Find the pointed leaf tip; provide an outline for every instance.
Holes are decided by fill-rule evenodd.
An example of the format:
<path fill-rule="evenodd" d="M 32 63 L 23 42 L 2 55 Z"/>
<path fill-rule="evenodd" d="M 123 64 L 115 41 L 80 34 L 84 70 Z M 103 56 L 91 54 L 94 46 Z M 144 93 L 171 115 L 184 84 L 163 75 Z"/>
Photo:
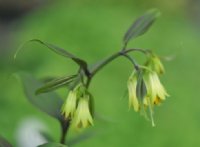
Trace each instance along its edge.
<path fill-rule="evenodd" d="M 17 50 L 14 56 L 14 58 L 15 60 L 18 54 L 23 48 L 25 45 L 26 44 L 30 42 L 36 42 L 41 44 L 45 46 L 49 49 L 57 54 L 71 59 L 76 63 L 83 69 L 85 70 L 83 71 L 87 71 L 87 62 L 82 59 L 77 57 L 64 49 L 57 46 L 43 41 L 38 39 L 34 39 L 27 41 L 20 46 Z"/>
<path fill-rule="evenodd" d="M 33 39 L 29 41 L 36 42 L 37 42 L 45 46 L 51 50 L 59 55 L 69 58 L 70 58 L 75 62 L 81 67 L 86 70 L 87 70 L 87 65 L 86 61 L 83 60 L 77 57 L 64 49 L 61 48 L 55 45 L 42 41 L 38 39 Z"/>
<path fill-rule="evenodd" d="M 123 40 L 125 45 L 126 44 L 130 41 L 130 40 L 140 36 L 147 32 L 148 30 L 154 22 L 161 14 L 159 10 L 157 9 L 152 9 L 148 11 L 143 15 L 135 20 L 134 22 L 125 34 Z"/>

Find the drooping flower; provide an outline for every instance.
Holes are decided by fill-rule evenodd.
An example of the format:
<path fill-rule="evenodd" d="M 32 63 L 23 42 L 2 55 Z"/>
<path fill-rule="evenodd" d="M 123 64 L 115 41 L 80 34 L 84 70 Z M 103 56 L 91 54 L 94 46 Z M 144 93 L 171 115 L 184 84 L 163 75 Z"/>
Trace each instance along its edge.
<path fill-rule="evenodd" d="M 136 71 L 134 71 L 129 78 L 127 84 L 128 88 L 129 102 L 129 108 L 133 107 L 136 112 L 137 112 L 141 109 L 139 108 L 146 107 L 148 105 L 147 100 L 146 101 L 145 97 L 143 98 L 138 99 L 140 98 L 137 96 L 137 92 L 138 76 L 138 72 Z"/>
<path fill-rule="evenodd" d="M 164 87 L 161 83 L 158 76 L 156 72 L 153 71 L 151 72 L 148 71 L 146 74 L 145 79 L 145 83 L 147 87 L 147 94 L 150 98 L 151 99 L 151 103 L 157 105 L 158 103 L 159 105 L 161 101 L 165 100 L 167 96 L 169 96 Z"/>
<path fill-rule="evenodd" d="M 63 117 L 68 118 L 72 121 L 71 123 L 77 128 L 85 128 L 88 126 L 93 125 L 93 119 L 91 114 L 92 102 L 91 104 L 92 99 L 92 95 L 88 92 L 86 87 L 82 84 L 78 84 L 74 89 L 70 91 L 66 100 L 62 108 L 61 113 L 65 116 Z"/>
<path fill-rule="evenodd" d="M 164 87 L 161 83 L 158 75 L 163 74 L 164 72 L 164 67 L 160 60 L 156 55 L 152 54 L 151 55 L 145 66 L 139 66 L 139 68 L 134 72 L 133 72 L 129 78 L 128 83 L 129 104 L 129 108 L 133 107 L 136 112 L 140 111 L 142 115 L 146 118 L 151 120 L 152 124 L 152 126 L 155 126 L 153 115 L 153 105 L 157 105 L 159 104 L 169 96 Z M 146 111 L 148 107 L 148 113 L 147 115 Z"/>
<path fill-rule="evenodd" d="M 74 115 L 76 109 L 77 101 L 77 97 L 76 90 L 71 90 L 69 93 L 67 98 L 63 106 L 62 107 L 61 113 L 63 114 L 65 118 L 72 118 Z"/>
<path fill-rule="evenodd" d="M 136 94 L 137 79 L 137 76 L 135 72 L 133 72 L 129 78 L 127 85 L 128 85 L 129 102 L 129 108 L 133 107 L 136 112 L 139 111 L 139 104 Z"/>
<path fill-rule="evenodd" d="M 77 110 L 76 110 L 73 122 L 75 127 L 78 128 L 85 128 L 89 126 L 93 125 L 93 119 L 90 111 L 89 104 L 90 99 L 90 95 L 86 94 L 86 96 L 85 94 L 83 98 L 82 96 L 79 100 Z"/>

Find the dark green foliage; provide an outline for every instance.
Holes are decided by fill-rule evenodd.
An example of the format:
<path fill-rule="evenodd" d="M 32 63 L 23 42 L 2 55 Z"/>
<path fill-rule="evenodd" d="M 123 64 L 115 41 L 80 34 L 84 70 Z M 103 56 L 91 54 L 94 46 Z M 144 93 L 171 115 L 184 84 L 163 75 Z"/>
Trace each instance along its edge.
<path fill-rule="evenodd" d="M 42 83 L 36 80 L 31 76 L 27 74 L 23 73 L 21 73 L 20 76 L 21 77 L 24 88 L 24 91 L 28 100 L 35 106 L 41 110 L 45 112 L 51 116 L 60 120 L 62 120 L 62 116 L 60 112 L 61 107 L 63 103 L 63 101 L 58 95 L 53 92 L 51 92 L 35 96 L 35 92 L 38 88 L 42 86 Z"/>

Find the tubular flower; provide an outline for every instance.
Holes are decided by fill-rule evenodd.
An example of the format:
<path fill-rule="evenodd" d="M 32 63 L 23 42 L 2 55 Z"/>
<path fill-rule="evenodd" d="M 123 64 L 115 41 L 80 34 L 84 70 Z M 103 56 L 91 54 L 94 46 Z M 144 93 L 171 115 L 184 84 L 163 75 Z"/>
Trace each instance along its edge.
<path fill-rule="evenodd" d="M 158 76 L 156 72 L 147 72 L 146 75 L 145 83 L 147 87 L 147 94 L 151 99 L 152 104 L 158 105 L 156 104 L 158 104 L 162 101 L 166 99 L 167 96 L 169 96 L 164 87 L 161 83 Z"/>
<path fill-rule="evenodd" d="M 72 118 L 74 115 L 76 109 L 77 101 L 77 95 L 75 90 L 71 90 L 69 93 L 67 98 L 63 106 L 62 107 L 61 113 L 63 114 L 65 118 Z"/>
<path fill-rule="evenodd" d="M 93 119 L 90 110 L 92 107 L 91 99 L 92 101 L 92 95 L 88 92 L 86 88 L 83 84 L 78 84 L 74 89 L 70 91 L 66 100 L 62 108 L 61 112 L 64 116 L 66 118 L 70 118 L 68 119 L 72 120 L 72 124 L 77 128 L 85 128 L 88 126 L 93 125 Z"/>
<path fill-rule="evenodd" d="M 129 108 L 132 107 L 133 107 L 136 112 L 139 110 L 139 104 L 136 94 L 137 79 L 137 76 L 134 72 L 129 78 L 128 82 L 128 86 L 129 100 Z"/>
<path fill-rule="evenodd" d="M 128 85 L 129 102 L 129 108 L 133 107 L 136 112 L 137 112 L 141 109 L 140 108 L 144 106 L 145 107 L 148 105 L 147 100 L 144 98 L 142 101 L 142 103 L 138 101 L 140 100 L 138 99 L 136 89 L 137 91 L 137 87 L 138 81 L 137 83 L 138 78 L 138 74 L 135 72 L 133 72 L 129 78 L 127 85 Z M 142 104 L 143 106 L 141 106 Z"/>
<path fill-rule="evenodd" d="M 79 100 L 77 109 L 75 113 L 74 120 L 73 122 L 76 128 L 85 128 L 91 125 L 93 125 L 93 120 L 92 116 L 90 112 L 89 106 L 89 102 L 90 96 L 86 94 L 85 96 L 80 98 Z"/>
<path fill-rule="evenodd" d="M 148 67 L 152 70 L 156 72 L 158 74 L 163 74 L 165 71 L 164 67 L 161 61 L 158 56 L 154 55 L 149 59 L 149 61 L 147 63 L 147 67 Z"/>

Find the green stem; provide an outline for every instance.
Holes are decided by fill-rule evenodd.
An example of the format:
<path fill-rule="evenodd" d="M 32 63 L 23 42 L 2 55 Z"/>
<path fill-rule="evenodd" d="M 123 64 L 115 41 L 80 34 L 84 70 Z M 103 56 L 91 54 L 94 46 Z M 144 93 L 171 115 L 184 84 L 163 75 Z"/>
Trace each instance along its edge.
<path fill-rule="evenodd" d="M 93 79 L 90 77 L 88 77 L 86 85 L 87 90 L 88 89 L 91 81 Z"/>
<path fill-rule="evenodd" d="M 105 59 L 94 67 L 95 68 L 89 69 L 88 70 L 89 74 L 85 76 L 87 76 L 87 78 L 86 87 L 88 88 L 93 77 L 93 76 L 105 66 L 109 63 L 116 59 L 117 58 L 121 56 L 123 56 L 130 60 L 133 64 L 136 70 L 139 70 L 139 66 L 138 65 L 135 61 L 134 58 L 131 57 L 127 54 L 130 52 L 136 51 L 141 52 L 147 55 L 149 54 L 149 51 L 148 50 L 140 49 L 136 49 L 132 48 L 134 49 L 127 49 L 125 50 L 123 49 L 119 52 L 113 54 L 107 58 Z"/>
<path fill-rule="evenodd" d="M 151 51 L 149 50 L 136 48 L 131 48 L 133 49 L 128 49 L 124 51 L 127 53 L 134 51 L 137 51 L 143 53 L 147 55 L 151 54 Z"/>
<path fill-rule="evenodd" d="M 123 55 L 133 64 L 135 69 L 138 71 L 139 70 L 139 66 L 138 65 L 134 59 L 135 58 L 133 58 L 126 54 Z"/>
<path fill-rule="evenodd" d="M 101 62 L 101 63 L 96 65 L 92 70 L 91 68 L 90 74 L 91 72 L 91 77 L 92 77 L 101 69 L 106 65 L 118 57 L 121 56 L 121 52 L 116 52 L 118 53 L 115 53 Z"/>
<path fill-rule="evenodd" d="M 92 76 L 93 76 L 101 69 L 106 65 L 112 61 L 120 56 L 124 56 L 124 54 L 127 58 L 127 53 L 135 51 L 138 51 L 143 53 L 147 55 L 149 54 L 149 51 L 148 50 L 140 49 L 133 49 L 135 48 L 131 49 L 122 50 L 119 52 L 115 53 L 101 62 L 102 63 L 97 64 L 94 68 L 89 70 L 92 78 Z M 134 58 L 130 59 L 133 60 L 133 59 Z"/>
<path fill-rule="evenodd" d="M 66 138 L 70 125 L 70 120 L 69 119 L 67 120 L 62 120 L 60 126 L 61 124 L 61 134 L 60 143 L 62 144 L 66 144 Z"/>

